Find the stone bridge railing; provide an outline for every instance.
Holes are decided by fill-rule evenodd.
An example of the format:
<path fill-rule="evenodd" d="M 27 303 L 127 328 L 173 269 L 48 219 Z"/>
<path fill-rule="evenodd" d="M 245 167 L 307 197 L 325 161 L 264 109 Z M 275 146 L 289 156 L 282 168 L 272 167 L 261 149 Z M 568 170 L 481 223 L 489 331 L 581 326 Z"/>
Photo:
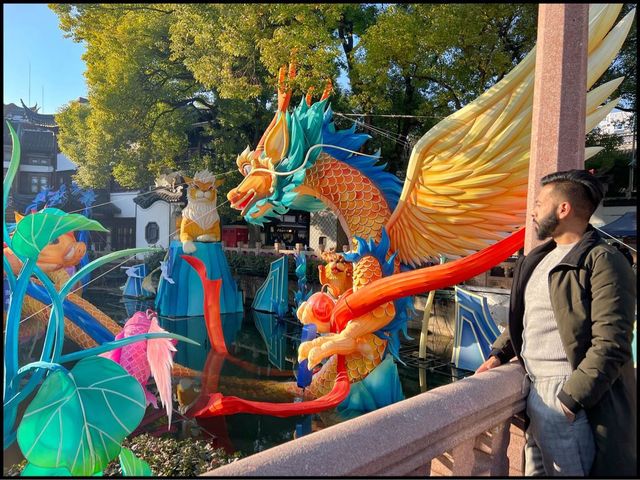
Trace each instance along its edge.
<path fill-rule="evenodd" d="M 346 422 L 333 426 L 253 455 L 208 472 L 205 476 L 328 476 L 332 477 L 355 476 L 438 476 L 442 475 L 465 476 L 488 475 L 493 476 L 522 475 L 522 451 L 524 443 L 522 416 L 527 391 L 523 391 L 524 372 L 518 364 L 510 363 L 479 375 L 472 376 L 421 394 Z"/>

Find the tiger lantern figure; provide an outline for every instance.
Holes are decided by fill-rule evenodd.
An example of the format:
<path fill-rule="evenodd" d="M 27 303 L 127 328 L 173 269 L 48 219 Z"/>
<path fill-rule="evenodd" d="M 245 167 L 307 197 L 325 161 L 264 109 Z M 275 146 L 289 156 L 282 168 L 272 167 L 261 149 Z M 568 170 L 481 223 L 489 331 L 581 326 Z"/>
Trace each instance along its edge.
<path fill-rule="evenodd" d="M 223 179 L 216 179 L 214 174 L 206 170 L 196 172 L 193 178 L 184 176 L 185 182 L 188 186 L 187 196 L 188 202 L 182 213 L 182 218 L 180 226 L 180 239 L 185 253 L 190 254 L 195 252 L 196 248 L 194 241 L 207 242 L 219 242 L 221 238 L 221 232 L 220 221 L 217 210 L 217 188 L 223 183 Z"/>

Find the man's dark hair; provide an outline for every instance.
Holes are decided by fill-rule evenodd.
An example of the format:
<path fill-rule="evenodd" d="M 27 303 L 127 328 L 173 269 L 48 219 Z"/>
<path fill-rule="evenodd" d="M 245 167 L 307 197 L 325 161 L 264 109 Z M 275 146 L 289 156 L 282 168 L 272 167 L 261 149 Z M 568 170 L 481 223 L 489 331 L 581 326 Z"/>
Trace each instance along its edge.
<path fill-rule="evenodd" d="M 602 183 L 595 176 L 584 170 L 575 169 L 566 171 L 557 172 L 547 175 L 541 179 L 542 186 L 553 184 L 555 190 L 568 200 L 579 216 L 587 220 L 590 218 L 600 203 L 604 195 L 604 188 Z"/>

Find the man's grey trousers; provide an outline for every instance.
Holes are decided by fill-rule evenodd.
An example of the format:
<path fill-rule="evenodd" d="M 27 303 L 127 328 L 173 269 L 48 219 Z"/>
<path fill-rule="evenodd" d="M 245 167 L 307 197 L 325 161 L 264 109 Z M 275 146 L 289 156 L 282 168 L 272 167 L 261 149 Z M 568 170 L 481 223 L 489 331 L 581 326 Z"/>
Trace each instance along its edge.
<path fill-rule="evenodd" d="M 531 383 L 526 408 L 530 423 L 525 434 L 525 476 L 587 476 L 592 465 L 595 455 L 595 448 L 593 436 L 585 411 L 581 409 L 572 423 L 568 420 L 563 411 L 557 396 L 568 377 L 560 376 L 530 378 Z"/>

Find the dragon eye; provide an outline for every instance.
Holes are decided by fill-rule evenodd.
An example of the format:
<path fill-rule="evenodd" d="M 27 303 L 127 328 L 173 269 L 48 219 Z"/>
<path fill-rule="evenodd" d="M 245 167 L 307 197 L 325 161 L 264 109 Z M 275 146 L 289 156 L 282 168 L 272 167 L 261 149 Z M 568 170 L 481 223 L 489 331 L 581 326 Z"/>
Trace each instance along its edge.
<path fill-rule="evenodd" d="M 245 175 L 249 175 L 252 169 L 251 165 L 250 164 L 246 164 L 243 166 L 243 170 Z"/>
<path fill-rule="evenodd" d="M 60 243 L 59 237 L 57 238 L 56 238 L 50 242 L 50 244 L 55 245 L 59 243 Z"/>

